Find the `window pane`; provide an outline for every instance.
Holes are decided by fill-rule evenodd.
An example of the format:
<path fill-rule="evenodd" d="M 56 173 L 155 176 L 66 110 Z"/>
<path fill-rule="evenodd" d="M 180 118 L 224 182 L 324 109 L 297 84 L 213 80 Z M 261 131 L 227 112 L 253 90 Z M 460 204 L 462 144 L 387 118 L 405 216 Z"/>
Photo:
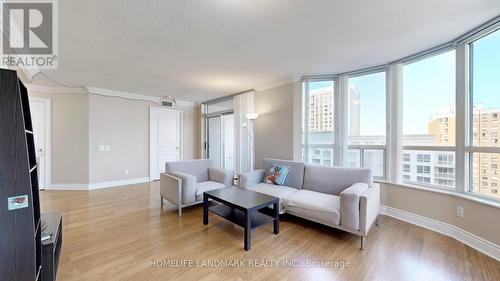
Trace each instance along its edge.
<path fill-rule="evenodd" d="M 348 149 L 347 160 L 347 167 L 361 167 L 361 153 L 360 149 Z"/>
<path fill-rule="evenodd" d="M 372 175 L 375 177 L 383 178 L 384 176 L 385 164 L 384 166 L 385 159 L 384 154 L 384 150 L 367 149 L 365 150 L 364 151 L 363 162 L 365 168 L 370 168 L 372 171 Z"/>
<path fill-rule="evenodd" d="M 350 145 L 356 144 L 367 145 L 385 145 L 386 141 L 386 92 L 385 71 L 371 74 L 349 78 L 349 101 L 348 114 L 349 124 L 348 131 L 349 135 L 348 140 Z"/>
<path fill-rule="evenodd" d="M 496 31 L 476 41 L 471 44 L 472 70 L 472 98 L 473 102 L 472 133 L 472 141 L 474 146 L 485 146 L 496 147 L 500 146 L 498 134 L 499 125 L 498 123 L 500 111 L 500 31 Z"/>
<path fill-rule="evenodd" d="M 309 84 L 309 100 L 308 105 L 309 115 L 308 126 L 309 131 L 308 136 L 308 145 L 321 144 L 333 145 L 335 137 L 334 133 L 335 129 L 334 108 L 334 81 L 311 81 Z"/>
<path fill-rule="evenodd" d="M 403 66 L 403 145 L 446 146 L 455 146 L 455 50 L 447 52 Z"/>
<path fill-rule="evenodd" d="M 430 185 L 440 187 L 451 188 L 455 188 L 455 152 L 440 151 L 403 150 L 402 167 L 402 176 L 403 182 Z"/>
<path fill-rule="evenodd" d="M 334 155 L 333 148 L 309 148 L 308 152 L 308 156 L 309 158 L 307 162 L 314 164 L 330 166 L 333 166 L 334 161 Z"/>
<path fill-rule="evenodd" d="M 499 184 L 498 178 L 500 154 L 490 153 L 473 153 L 471 158 L 472 164 L 472 177 L 472 192 L 477 193 L 488 196 L 491 196 L 496 198 L 500 198 L 498 183 Z"/>

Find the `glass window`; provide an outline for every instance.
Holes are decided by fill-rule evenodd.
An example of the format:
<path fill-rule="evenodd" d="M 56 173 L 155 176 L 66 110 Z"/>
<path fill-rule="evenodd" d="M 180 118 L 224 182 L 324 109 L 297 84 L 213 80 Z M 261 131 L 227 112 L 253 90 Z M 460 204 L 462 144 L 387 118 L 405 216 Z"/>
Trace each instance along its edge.
<path fill-rule="evenodd" d="M 349 145 L 385 145 L 386 141 L 386 72 L 375 73 L 349 78 L 349 93 L 348 118 L 349 122 L 348 131 L 348 141 Z"/>
<path fill-rule="evenodd" d="M 402 162 L 402 178 L 404 182 L 422 184 L 445 188 L 453 188 L 455 183 L 455 152 L 410 150 L 404 150 L 403 154 L 406 154 L 408 158 L 415 159 L 414 161 Z"/>
<path fill-rule="evenodd" d="M 403 145 L 410 146 L 455 146 L 455 50 L 446 52 L 403 66 Z"/>
<path fill-rule="evenodd" d="M 372 169 L 372 175 L 375 177 L 382 178 L 386 175 L 384 174 L 385 168 L 385 163 L 384 150 L 370 149 L 366 149 L 364 150 L 363 159 L 363 167 Z"/>
<path fill-rule="evenodd" d="M 500 111 L 500 83 L 499 79 L 500 67 L 500 29 L 475 41 L 470 44 L 470 57 L 471 61 L 470 68 L 471 78 L 470 76 L 472 108 L 469 111 L 471 115 L 471 133 L 470 137 L 472 146 L 469 156 L 470 166 L 469 170 L 470 176 L 470 191 L 474 193 L 497 198 L 500 198 L 498 191 L 498 161 L 500 158 L 500 149 L 498 153 L 482 153 L 474 152 L 474 147 L 489 147 L 494 150 L 500 147 L 498 132 L 499 128 L 498 119 L 498 114 Z"/>
<path fill-rule="evenodd" d="M 303 159 L 307 162 L 323 165 L 332 166 L 335 162 L 334 156 L 335 128 L 335 111 L 334 80 L 313 80 L 303 82 L 303 113 L 302 124 L 303 136 L 302 138 L 305 154 Z"/>
<path fill-rule="evenodd" d="M 499 127 L 498 120 L 498 114 L 500 110 L 500 31 L 497 31 L 471 43 L 471 69 L 472 102 L 473 106 L 472 113 L 472 130 L 473 134 L 472 139 L 473 146 L 482 146 L 499 147 L 497 131 Z"/>

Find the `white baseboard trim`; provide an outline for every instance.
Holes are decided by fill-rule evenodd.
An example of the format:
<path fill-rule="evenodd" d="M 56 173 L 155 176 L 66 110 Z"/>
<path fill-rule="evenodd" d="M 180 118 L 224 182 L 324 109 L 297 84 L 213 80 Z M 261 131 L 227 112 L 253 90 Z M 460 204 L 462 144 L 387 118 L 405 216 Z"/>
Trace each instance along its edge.
<path fill-rule="evenodd" d="M 109 181 L 89 184 L 88 189 L 91 190 L 107 188 L 114 187 L 123 186 L 142 183 L 149 182 L 151 178 L 147 177 L 143 177 L 145 178 L 138 178 L 122 180 L 114 181 Z"/>
<path fill-rule="evenodd" d="M 114 181 L 110 181 L 95 183 L 85 184 L 63 183 L 51 183 L 49 187 L 45 188 L 47 190 L 91 190 L 107 188 L 123 186 L 148 182 L 151 180 L 148 176 L 143 178 L 137 178 L 122 180 Z"/>
<path fill-rule="evenodd" d="M 387 206 L 380 206 L 380 214 L 386 215 L 412 224 L 423 227 L 428 229 L 451 237 L 483 253 L 499 261 L 500 261 L 500 246 L 495 244 L 480 237 L 455 226 L 439 221 L 435 220 L 412 213 Z"/>
<path fill-rule="evenodd" d="M 45 190 L 88 190 L 88 184 L 84 184 L 64 183 L 52 183 L 47 187 L 46 186 Z"/>

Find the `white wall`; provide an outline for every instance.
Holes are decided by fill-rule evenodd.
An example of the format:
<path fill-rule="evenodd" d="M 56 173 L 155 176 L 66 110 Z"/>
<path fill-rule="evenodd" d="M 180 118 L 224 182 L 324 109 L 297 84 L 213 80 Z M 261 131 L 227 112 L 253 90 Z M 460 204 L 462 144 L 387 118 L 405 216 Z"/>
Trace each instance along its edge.
<path fill-rule="evenodd" d="M 151 102 L 145 101 L 129 100 L 121 98 L 90 94 L 89 126 L 90 130 L 89 137 L 89 147 L 90 157 L 89 161 L 90 183 L 98 183 L 131 179 L 149 178 L 149 122 L 150 106 L 158 106 Z M 183 111 L 184 117 L 183 155 L 185 160 L 197 158 L 199 134 L 198 121 L 198 108 L 194 104 L 190 106 L 175 106 Z M 108 152 L 98 151 L 98 145 L 109 145 L 112 149 Z"/>
<path fill-rule="evenodd" d="M 287 84 L 261 91 L 256 91 L 254 95 L 254 111 L 260 115 L 255 122 L 254 130 L 255 134 L 255 147 L 256 167 L 260 169 L 263 159 L 268 157 L 292 160 L 294 155 L 293 149 L 294 145 L 293 133 L 294 129 L 293 95 L 296 82 Z"/>
<path fill-rule="evenodd" d="M 158 105 L 151 102 L 126 99 L 118 97 L 104 96 L 91 94 L 82 88 L 81 90 L 44 87 L 32 87 L 29 91 L 29 95 L 33 97 L 50 99 L 51 103 L 51 180 L 52 188 L 63 189 L 84 189 L 109 186 L 121 182 L 125 183 L 129 180 L 146 180 L 149 176 L 149 107 Z M 184 159 L 196 159 L 200 154 L 200 121 L 199 107 L 193 103 L 180 102 L 174 107 L 182 110 L 184 115 L 183 155 Z M 109 145 L 112 150 L 108 152 L 97 152 L 98 145 Z M 127 175 L 124 170 L 129 170 Z"/>
<path fill-rule="evenodd" d="M 79 93 L 73 90 L 54 92 L 33 89 L 35 90 L 29 90 L 29 96 L 32 97 L 49 99 L 51 102 L 51 180 L 52 185 L 65 184 L 70 184 L 85 185 L 89 183 L 89 122 L 88 118 L 89 104 L 88 93 L 82 89 Z"/>

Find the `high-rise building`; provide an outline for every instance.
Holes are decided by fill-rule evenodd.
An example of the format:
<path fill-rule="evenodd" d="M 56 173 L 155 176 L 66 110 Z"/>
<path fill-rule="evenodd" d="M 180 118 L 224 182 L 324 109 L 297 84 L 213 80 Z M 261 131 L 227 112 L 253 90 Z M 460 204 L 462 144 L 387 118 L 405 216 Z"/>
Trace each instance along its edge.
<path fill-rule="evenodd" d="M 309 110 L 310 118 L 309 127 L 309 132 L 332 132 L 334 129 L 334 96 L 332 87 L 324 87 L 310 91 L 309 102 Z"/>
<path fill-rule="evenodd" d="M 495 197 L 500 197 L 498 190 L 498 186 L 499 182 L 498 177 L 498 162 L 499 158 L 497 154 L 489 153 L 473 153 L 472 158 L 471 172 L 473 192 Z M 473 109 L 472 132 L 472 144 L 475 146 L 491 146 L 495 147 L 500 146 L 498 139 L 499 122 L 500 109 L 485 109 L 478 106 Z M 429 120 L 429 135 L 433 138 L 437 145 L 455 145 L 455 112 L 450 108 L 446 108 Z M 449 177 L 454 176 L 454 170 L 450 167 L 438 167 L 437 173 L 442 176 Z M 403 163 L 403 171 L 408 168 L 407 164 Z M 455 157 L 452 154 L 448 157 Z M 441 181 L 448 184 L 448 181 Z M 437 151 L 432 153 L 437 154 Z"/>

